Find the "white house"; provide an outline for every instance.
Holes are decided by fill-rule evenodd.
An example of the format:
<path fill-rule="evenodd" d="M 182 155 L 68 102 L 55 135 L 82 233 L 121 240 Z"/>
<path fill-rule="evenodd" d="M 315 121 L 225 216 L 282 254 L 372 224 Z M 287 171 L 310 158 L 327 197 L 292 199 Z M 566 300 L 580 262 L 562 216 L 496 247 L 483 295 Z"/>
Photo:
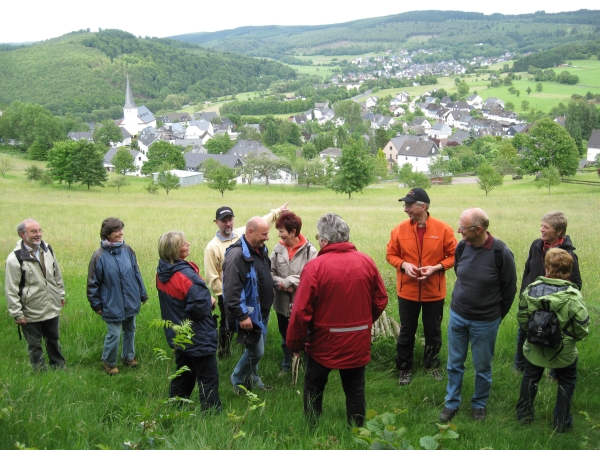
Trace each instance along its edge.
<path fill-rule="evenodd" d="M 174 169 L 169 171 L 171 174 L 176 175 L 179 179 L 179 187 L 185 187 L 203 183 L 203 173 L 181 170 L 176 170 Z M 152 173 L 154 181 L 157 181 L 159 172 L 154 172 L 156 173 Z"/>
<path fill-rule="evenodd" d="M 443 139 L 447 138 L 452 134 L 452 130 L 450 126 L 442 122 L 436 122 L 431 128 L 426 131 L 426 134 L 432 138 L 439 139 Z"/>
<path fill-rule="evenodd" d="M 407 140 L 414 140 L 414 137 L 407 135 L 398 135 L 397 137 L 391 138 L 382 150 L 386 158 L 387 163 L 390 170 L 396 166 L 398 162 L 398 153 L 403 144 Z"/>
<path fill-rule="evenodd" d="M 214 136 L 214 128 L 211 122 L 203 119 L 192 121 L 186 129 L 185 134 L 185 139 L 200 139 L 203 145 L 207 141 Z"/>
<path fill-rule="evenodd" d="M 411 140 L 406 140 L 402 145 L 398 152 L 398 157 L 397 162 L 399 167 L 401 167 L 407 163 L 411 164 L 415 172 L 429 173 L 428 165 L 431 163 L 431 159 L 436 156 L 439 152 L 437 145 L 433 141 Z"/>
<path fill-rule="evenodd" d="M 594 162 L 598 154 L 600 154 L 600 130 L 595 129 L 597 130 L 593 130 L 587 145 L 587 162 Z"/>

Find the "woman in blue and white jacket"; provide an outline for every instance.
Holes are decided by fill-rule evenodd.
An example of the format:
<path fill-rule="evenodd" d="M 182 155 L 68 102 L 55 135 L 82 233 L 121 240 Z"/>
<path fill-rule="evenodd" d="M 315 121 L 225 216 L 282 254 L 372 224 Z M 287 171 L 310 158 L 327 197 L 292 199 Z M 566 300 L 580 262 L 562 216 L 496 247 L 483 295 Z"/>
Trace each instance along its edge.
<path fill-rule="evenodd" d="M 117 218 L 109 217 L 102 222 L 100 234 L 101 238 L 101 245 L 93 254 L 88 267 L 87 296 L 91 307 L 106 322 L 108 330 L 105 338 L 102 359 L 104 370 L 110 375 L 118 374 L 117 357 L 121 331 L 123 332 L 123 341 L 121 357 L 124 365 L 134 368 L 138 366 L 138 362 L 135 357 L 134 339 L 136 327 L 135 319 L 141 308 L 148 298 L 134 250 L 123 241 L 123 233 L 124 223 Z"/>

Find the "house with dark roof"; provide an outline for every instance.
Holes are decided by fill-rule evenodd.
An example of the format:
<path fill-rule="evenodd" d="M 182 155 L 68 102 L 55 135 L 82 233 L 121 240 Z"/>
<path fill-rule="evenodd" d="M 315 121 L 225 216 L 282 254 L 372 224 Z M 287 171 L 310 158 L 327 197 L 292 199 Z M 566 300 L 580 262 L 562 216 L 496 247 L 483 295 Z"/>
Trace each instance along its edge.
<path fill-rule="evenodd" d="M 463 141 L 467 140 L 469 137 L 469 132 L 465 130 L 458 130 L 447 139 L 446 144 L 448 146 L 462 145 Z"/>
<path fill-rule="evenodd" d="M 597 129 L 592 131 L 590 138 L 587 145 L 587 163 L 595 162 L 596 158 L 600 152 L 600 130 Z"/>
<path fill-rule="evenodd" d="M 434 141 L 412 140 L 406 140 L 402 145 L 398 152 L 398 166 L 401 167 L 408 162 L 413 167 L 413 171 L 429 174 L 429 170 L 428 166 L 431 162 L 432 158 L 438 155 L 439 151 L 437 146 Z"/>
<path fill-rule="evenodd" d="M 430 129 L 426 131 L 427 135 L 432 138 L 439 139 L 445 139 L 449 137 L 452 133 L 451 127 L 446 124 L 442 122 L 436 122 Z"/>
<path fill-rule="evenodd" d="M 179 123 L 183 125 L 188 125 L 189 123 L 192 119 L 189 113 L 185 112 L 183 113 L 172 113 L 162 117 L 162 120 L 165 124 L 170 123 Z"/>
<path fill-rule="evenodd" d="M 204 162 L 210 159 L 218 161 L 221 164 L 233 169 L 237 169 L 243 167 L 243 162 L 240 157 L 233 155 L 222 155 L 203 153 L 184 152 L 184 158 L 186 162 L 186 170 L 198 172 L 202 170 L 202 166 Z"/>
<path fill-rule="evenodd" d="M 398 162 L 398 152 L 401 147 L 406 140 L 415 139 L 414 136 L 407 135 L 399 135 L 393 138 L 391 138 L 382 150 L 386 158 L 388 165 L 388 169 L 392 170 L 397 166 Z"/>

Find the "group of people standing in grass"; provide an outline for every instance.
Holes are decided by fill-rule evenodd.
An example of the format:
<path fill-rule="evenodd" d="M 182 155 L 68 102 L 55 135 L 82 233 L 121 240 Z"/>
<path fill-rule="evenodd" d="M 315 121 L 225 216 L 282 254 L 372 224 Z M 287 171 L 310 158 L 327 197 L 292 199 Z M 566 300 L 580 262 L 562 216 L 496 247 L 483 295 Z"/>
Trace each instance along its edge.
<path fill-rule="evenodd" d="M 413 351 L 419 317 L 421 313 L 425 338 L 423 361 L 425 372 L 435 380 L 442 381 L 439 354 L 442 342 L 441 326 L 446 294 L 445 271 L 453 267 L 456 274 L 456 282 L 452 293 L 448 326 L 447 382 L 445 405 L 438 419 L 447 423 L 459 412 L 465 364 L 470 344 L 475 374 L 475 386 L 471 402 L 473 419 L 479 421 L 487 418 L 487 405 L 492 384 L 492 362 L 498 330 L 501 322 L 509 312 L 515 298 L 517 277 L 513 254 L 507 246 L 488 231 L 489 217 L 479 208 L 466 209 L 460 216 L 457 231 L 463 239 L 456 243 L 452 227 L 429 215 L 430 198 L 424 189 L 414 188 L 401 200 L 409 219 L 399 224 L 392 232 L 387 248 L 387 261 L 397 269 L 397 289 L 401 326 L 397 346 L 396 364 L 399 371 L 399 384 L 407 387 L 413 380 Z M 518 313 L 519 329 L 513 369 L 524 372 L 517 407 L 517 415 L 521 424 L 532 423 L 534 415 L 533 404 L 544 368 L 553 369 L 549 374 L 559 382 L 553 421 L 556 432 L 563 432 L 572 426 L 570 408 L 575 386 L 578 355 L 575 342 L 587 336 L 589 317 L 580 293 L 581 280 L 575 248 L 566 232 L 568 221 L 562 212 L 554 211 L 541 218 L 541 237 L 532 243 L 524 270 Z M 543 308 L 549 313 L 547 317 L 555 316 L 553 326 L 558 329 L 559 342 L 556 347 L 529 343 L 528 332 L 542 334 L 541 326 L 531 332 L 533 312 Z"/>
<path fill-rule="evenodd" d="M 183 233 L 171 230 L 158 240 L 159 263 L 155 274 L 162 318 L 176 325 L 191 321 L 192 340 L 183 346 L 174 342 L 175 330 L 165 326 L 166 341 L 174 348 L 178 374 L 170 384 L 170 397 L 189 398 L 197 384 L 202 410 L 221 410 L 217 359 L 229 356 L 233 336 L 245 349 L 228 380 L 238 396 L 250 389 L 272 391 L 259 374 L 259 363 L 264 353 L 271 308 L 275 309 L 282 350 L 281 377 L 287 377 L 300 353 L 305 351 L 304 412 L 313 424 L 322 412 L 323 394 L 330 370 L 339 370 L 345 395 L 348 422 L 362 426 L 365 413 L 365 368 L 370 359 L 370 329 L 388 303 L 387 293 L 374 261 L 350 243 L 348 225 L 335 213 L 324 214 L 317 223 L 319 250 L 302 233 L 302 219 L 287 208 L 288 202 L 263 217 L 252 217 L 244 227 L 234 228 L 234 211 L 225 205 L 216 210 L 217 233 L 204 249 L 204 279 L 197 264 L 187 260 L 191 249 Z M 429 215 L 430 198 L 425 190 L 414 187 L 401 200 L 408 218 L 393 229 L 386 250 L 386 259 L 397 271 L 397 291 L 401 328 L 397 343 L 396 362 L 401 387 L 413 382 L 415 337 L 421 315 L 425 338 L 423 366 L 427 375 L 441 382 L 442 321 L 446 294 L 446 271 L 454 268 L 457 278 L 451 297 L 448 339 L 446 404 L 439 418 L 447 423 L 459 412 L 465 364 L 470 344 L 475 374 L 472 414 L 474 420 L 485 420 L 492 381 L 492 361 L 499 326 L 514 302 L 517 278 L 513 254 L 507 246 L 489 232 L 489 218 L 483 210 L 471 207 L 460 215 L 457 231 L 463 238 L 457 244 L 452 227 Z M 576 382 L 577 351 L 575 342 L 587 336 L 589 318 L 580 291 L 582 284 L 577 257 L 571 238 L 566 234 L 567 220 L 563 213 L 555 210 L 541 218 L 541 238 L 533 241 L 525 266 L 517 318 L 520 324 L 513 369 L 524 373 L 516 409 L 519 421 L 525 424 L 534 421 L 534 399 L 545 367 L 559 384 L 553 420 L 557 433 L 572 427 L 570 408 Z M 39 222 L 27 218 L 16 228 L 21 239 L 7 258 L 5 290 L 9 312 L 24 333 L 33 370 L 46 370 L 41 343 L 43 338 L 51 368 L 66 367 L 59 341 L 59 313 L 64 304 L 64 287 L 61 272 L 51 247 L 43 241 Z M 103 369 L 110 375 L 118 374 L 119 339 L 123 333 L 121 361 L 125 366 L 138 367 L 134 343 L 137 313 L 148 298 L 135 253 L 123 240 L 124 222 L 111 216 L 101 223 L 101 245 L 93 254 L 88 267 L 87 294 L 91 308 L 108 324 L 102 356 Z M 559 332 L 560 344 L 548 347 L 530 342 L 533 316 L 542 308 Z M 265 243 L 274 224 L 280 239 L 269 256 Z"/>

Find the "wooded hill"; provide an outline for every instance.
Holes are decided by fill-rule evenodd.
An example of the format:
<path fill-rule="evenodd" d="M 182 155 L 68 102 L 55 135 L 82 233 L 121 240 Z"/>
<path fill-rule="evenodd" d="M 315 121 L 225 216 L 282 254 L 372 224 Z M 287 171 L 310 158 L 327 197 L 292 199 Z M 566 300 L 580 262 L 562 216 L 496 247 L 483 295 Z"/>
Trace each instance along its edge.
<path fill-rule="evenodd" d="M 443 60 L 501 55 L 509 51 L 523 53 L 548 49 L 572 42 L 582 42 L 600 37 L 600 11 L 592 10 L 547 14 L 542 11 L 534 14 L 510 15 L 452 11 L 416 11 L 337 24 L 313 26 L 270 26 L 244 27 L 216 32 L 187 34 L 171 37 L 178 40 L 198 44 L 218 50 L 244 53 L 253 56 L 267 56 L 291 63 L 300 63 L 298 56 L 327 55 L 358 55 L 373 51 L 432 49 L 439 50 L 433 59 Z"/>
<path fill-rule="evenodd" d="M 94 112 L 95 120 L 122 117 L 126 79 L 129 73 L 132 90 L 138 104 L 145 105 L 152 111 L 168 108 L 175 109 L 188 102 L 198 102 L 224 95 L 267 88 L 272 81 L 294 79 L 296 75 L 294 70 L 277 62 L 224 53 L 169 39 L 141 38 L 120 30 L 104 30 L 97 33 L 75 32 L 61 37 L 14 49 L 4 48 L 0 55 L 0 104 L 8 104 L 16 100 L 28 103 L 37 103 L 47 108 L 54 114 Z"/>

